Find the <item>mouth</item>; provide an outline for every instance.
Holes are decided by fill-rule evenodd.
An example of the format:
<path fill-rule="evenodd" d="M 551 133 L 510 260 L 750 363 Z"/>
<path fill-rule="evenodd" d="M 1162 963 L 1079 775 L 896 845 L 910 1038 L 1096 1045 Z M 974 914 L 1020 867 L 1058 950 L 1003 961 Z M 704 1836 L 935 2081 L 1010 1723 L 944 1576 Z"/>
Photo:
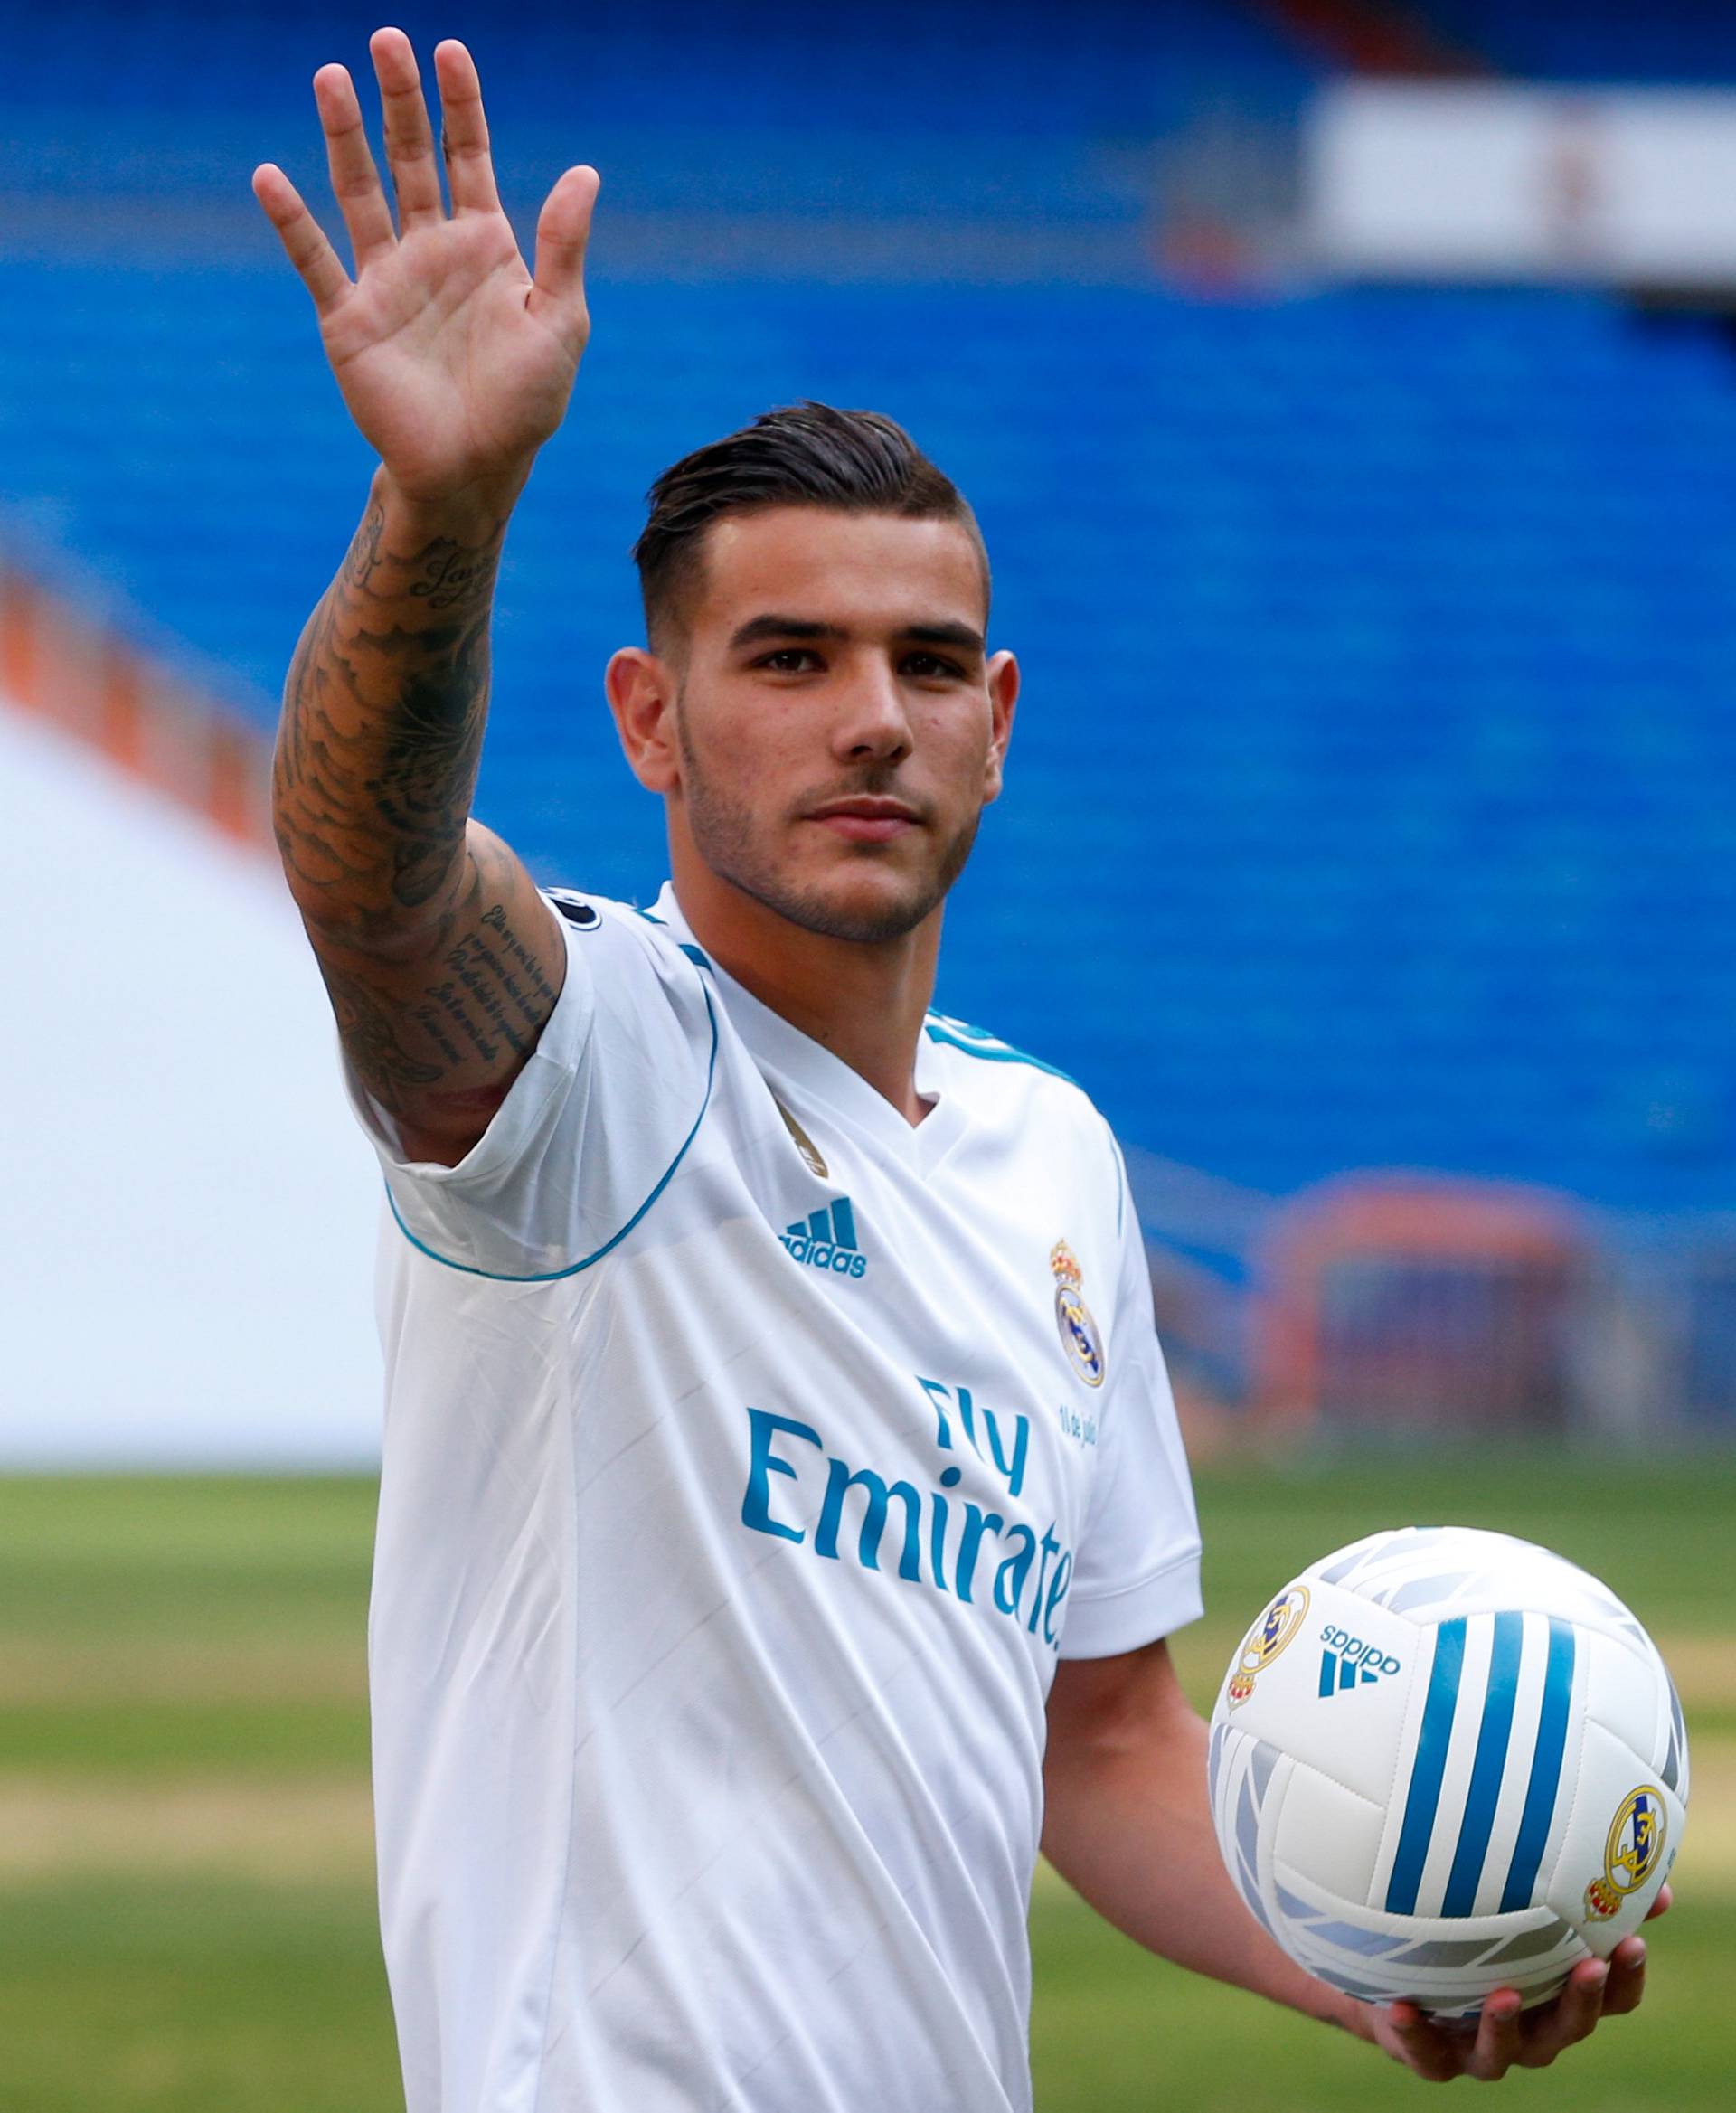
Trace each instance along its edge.
<path fill-rule="evenodd" d="M 827 828 L 847 841 L 862 843 L 885 843 L 922 825 L 917 811 L 901 800 L 877 796 L 859 796 L 830 802 L 811 811 L 805 818 Z"/>

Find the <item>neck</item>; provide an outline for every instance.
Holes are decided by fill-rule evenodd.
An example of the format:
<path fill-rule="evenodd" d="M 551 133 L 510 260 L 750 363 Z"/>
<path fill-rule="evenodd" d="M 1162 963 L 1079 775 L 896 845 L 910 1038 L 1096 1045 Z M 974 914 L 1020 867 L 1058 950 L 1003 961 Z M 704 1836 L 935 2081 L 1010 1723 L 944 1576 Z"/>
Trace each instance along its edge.
<path fill-rule="evenodd" d="M 929 1110 L 915 1091 L 914 1065 L 920 1031 L 932 997 L 943 912 L 939 906 L 920 925 L 896 939 L 869 944 L 836 939 L 803 929 L 723 880 L 697 860 L 675 856 L 674 883 L 682 912 L 699 946 L 725 973 L 791 1025 L 839 1057 L 915 1126 Z"/>

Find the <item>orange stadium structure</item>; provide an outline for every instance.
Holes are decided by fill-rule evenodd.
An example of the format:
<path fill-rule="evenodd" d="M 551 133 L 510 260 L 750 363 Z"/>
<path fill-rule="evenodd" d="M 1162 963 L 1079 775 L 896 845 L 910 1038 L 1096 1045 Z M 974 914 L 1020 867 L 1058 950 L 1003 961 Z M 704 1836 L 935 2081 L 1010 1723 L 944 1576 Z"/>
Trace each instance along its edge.
<path fill-rule="evenodd" d="M 1277 1213 L 1269 1229 L 1257 1336 L 1255 1401 L 1267 1426 L 1298 1428 L 1321 1419 L 1367 1430 L 1427 1435 L 1445 1428 L 1477 1433 L 1558 1429 L 1570 1418 L 1574 1393 L 1564 1357 L 1566 1322 L 1594 1278 L 1595 1262 L 1584 1220 L 1567 1199 L 1518 1186 L 1416 1175 L 1352 1175 L 1304 1193 Z"/>
<path fill-rule="evenodd" d="M 269 814 L 269 740 L 261 731 L 114 627 L 0 556 L 0 695 L 99 751 L 113 765 L 204 818 L 227 836 L 264 853 L 271 844 Z"/>

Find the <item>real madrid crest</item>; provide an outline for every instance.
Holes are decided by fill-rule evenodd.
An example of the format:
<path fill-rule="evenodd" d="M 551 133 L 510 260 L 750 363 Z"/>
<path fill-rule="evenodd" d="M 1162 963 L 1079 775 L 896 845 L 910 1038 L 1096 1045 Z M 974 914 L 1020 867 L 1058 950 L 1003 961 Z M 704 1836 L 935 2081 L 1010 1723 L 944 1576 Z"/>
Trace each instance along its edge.
<path fill-rule="evenodd" d="M 1056 1282 L 1055 1312 L 1061 1343 L 1068 1358 L 1085 1382 L 1094 1388 L 1101 1385 L 1105 1373 L 1105 1357 L 1100 1333 L 1081 1296 L 1082 1270 L 1064 1240 L 1057 1241 L 1051 1251 L 1050 1262 Z"/>
<path fill-rule="evenodd" d="M 1298 1583 L 1291 1586 L 1273 1602 L 1248 1633 L 1229 1679 L 1227 1692 L 1229 1706 L 1233 1710 L 1250 1699 L 1253 1693 L 1255 1678 L 1292 1641 L 1306 1617 L 1310 1597 L 1307 1586 Z"/>
<path fill-rule="evenodd" d="M 1628 1794 L 1617 1810 L 1606 1840 L 1604 1873 L 1586 1887 L 1585 1910 L 1592 1920 L 1608 1920 L 1618 1912 L 1626 1899 L 1646 1881 L 1656 1870 L 1665 1845 L 1666 1819 L 1662 1793 L 1653 1785 L 1643 1785 Z"/>

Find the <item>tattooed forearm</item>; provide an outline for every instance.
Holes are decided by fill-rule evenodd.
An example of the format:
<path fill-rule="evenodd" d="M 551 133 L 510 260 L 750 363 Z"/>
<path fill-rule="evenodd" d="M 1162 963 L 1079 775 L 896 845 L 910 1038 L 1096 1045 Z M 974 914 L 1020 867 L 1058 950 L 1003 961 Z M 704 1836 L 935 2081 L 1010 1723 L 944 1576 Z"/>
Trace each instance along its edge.
<path fill-rule="evenodd" d="M 344 562 L 341 576 L 349 586 L 362 590 L 367 588 L 381 560 L 381 546 L 384 525 L 384 508 L 378 501 L 372 500 Z"/>
<path fill-rule="evenodd" d="M 426 576 L 413 583 L 409 591 L 417 598 L 425 598 L 430 609 L 442 609 L 461 603 L 477 584 L 478 576 L 486 571 L 491 586 L 495 559 L 486 552 L 481 558 L 457 543 L 430 544 Z"/>
<path fill-rule="evenodd" d="M 469 816 L 487 710 L 490 612 L 505 520 L 429 520 L 377 478 L 369 507 L 339 571 L 306 627 L 288 677 L 274 778 L 274 817 L 286 874 L 322 965 L 349 1061 L 367 1091 L 397 1119 L 407 1149 L 453 1164 L 475 1140 L 533 1051 L 559 996 L 567 957 L 558 923 L 514 854 Z"/>
<path fill-rule="evenodd" d="M 487 619 L 486 614 L 463 626 L 422 637 L 439 639 L 445 661 L 437 673 L 406 671 L 394 731 L 376 774 L 364 784 L 378 817 L 392 833 L 391 901 L 407 910 L 420 910 L 449 882 L 455 851 L 462 844 L 479 752 L 487 676 Z M 368 641 L 391 650 L 393 641 Z"/>
<path fill-rule="evenodd" d="M 489 674 L 489 617 L 505 523 L 479 524 L 464 538 L 389 529 L 385 507 L 376 494 L 335 580 L 299 641 L 287 684 L 274 786 L 276 828 L 292 890 L 308 918 L 363 935 L 372 927 L 405 930 L 460 885 L 465 835 L 485 725 Z"/>

